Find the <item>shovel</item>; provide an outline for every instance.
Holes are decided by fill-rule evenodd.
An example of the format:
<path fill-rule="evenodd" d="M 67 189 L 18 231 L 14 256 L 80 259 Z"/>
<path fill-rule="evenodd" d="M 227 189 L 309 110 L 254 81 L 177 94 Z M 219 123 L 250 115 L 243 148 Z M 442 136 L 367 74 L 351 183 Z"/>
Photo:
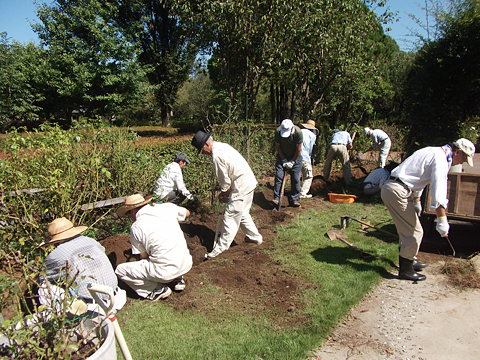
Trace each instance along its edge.
<path fill-rule="evenodd" d="M 362 259 L 370 259 L 374 257 L 373 255 L 364 252 L 345 240 L 346 237 L 347 239 L 347 236 L 343 231 L 335 229 L 331 229 L 327 231 L 327 236 L 328 236 L 330 240 L 339 240 L 347 245 L 354 250 L 359 253 Z"/>
<path fill-rule="evenodd" d="M 215 247 L 219 235 L 220 227 L 222 216 L 223 211 L 222 210 L 221 204 L 219 201 L 218 212 L 218 216 L 216 230 L 214 239 L 213 243 L 213 247 Z"/>
<path fill-rule="evenodd" d="M 361 159 L 361 156 L 365 153 L 362 153 L 356 156 L 356 157 L 359 161 L 363 161 Z"/>
<path fill-rule="evenodd" d="M 288 172 L 288 170 L 287 170 L 285 171 L 284 172 L 284 177 L 283 179 L 281 188 L 280 193 L 280 197 L 278 205 L 278 211 L 281 211 L 282 204 L 284 196 L 284 192 L 285 188 L 286 180 Z"/>
<path fill-rule="evenodd" d="M 373 228 L 381 232 L 393 237 L 398 238 L 398 236 L 389 232 L 388 232 L 370 224 L 357 219 L 349 216 L 342 216 L 341 219 L 341 228 L 343 229 L 349 226 L 349 219 L 356 221 L 365 226 Z"/>

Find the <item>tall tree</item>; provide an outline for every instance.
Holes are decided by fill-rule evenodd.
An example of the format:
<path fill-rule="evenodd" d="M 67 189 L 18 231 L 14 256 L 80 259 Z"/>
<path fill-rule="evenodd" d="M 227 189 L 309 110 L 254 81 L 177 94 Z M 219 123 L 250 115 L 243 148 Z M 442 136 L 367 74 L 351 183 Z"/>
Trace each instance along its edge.
<path fill-rule="evenodd" d="M 169 125 L 173 106 L 179 89 L 188 78 L 193 66 L 197 52 L 196 44 L 189 35 L 192 34 L 186 20 L 182 22 L 175 11 L 175 1 L 165 0 L 120 0 L 120 10 L 119 23 L 122 27 L 125 35 L 139 46 L 138 60 L 146 70 L 149 81 L 153 88 L 156 104 L 159 110 L 156 117 L 165 126 Z"/>
<path fill-rule="evenodd" d="M 39 49 L 31 43 L 25 46 L 17 42 L 10 42 L 5 31 L 0 34 L 0 127 L 3 129 L 13 126 L 26 125 L 38 119 L 37 113 L 40 109 L 36 104 L 42 97 L 41 93 L 37 92 L 33 85 L 36 77 L 41 70 L 41 62 L 45 54 Z"/>
<path fill-rule="evenodd" d="M 438 18 L 440 31 L 438 39 L 425 44 L 422 49 L 418 51 L 407 82 L 408 107 L 409 117 L 412 127 L 411 135 L 418 144 L 435 144 L 452 140 L 459 135 L 461 128 L 476 118 L 477 122 L 480 114 L 480 4 L 476 0 L 466 0 L 461 8 L 457 8 L 453 11 Z"/>
<path fill-rule="evenodd" d="M 47 116 L 60 112 L 69 120 L 73 109 L 82 109 L 88 114 L 108 115 L 115 112 L 116 107 L 127 104 L 132 100 L 132 95 L 138 94 L 135 89 L 138 79 L 142 74 L 133 62 L 136 47 L 122 33 L 117 20 L 119 12 L 118 5 L 115 1 L 101 0 L 56 0 L 50 5 L 44 4 L 38 7 L 38 16 L 42 24 L 34 24 L 34 29 L 38 34 L 42 44 L 49 53 L 49 74 L 48 84 L 50 95 L 44 107 Z"/>

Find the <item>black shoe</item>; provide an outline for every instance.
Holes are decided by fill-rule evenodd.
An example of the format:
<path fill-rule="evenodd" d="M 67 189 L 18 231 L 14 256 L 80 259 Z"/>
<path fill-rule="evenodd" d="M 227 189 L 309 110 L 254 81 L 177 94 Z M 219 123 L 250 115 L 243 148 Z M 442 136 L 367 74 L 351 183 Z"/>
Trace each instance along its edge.
<path fill-rule="evenodd" d="M 421 263 L 415 260 L 413 262 L 413 269 L 416 271 L 420 271 L 428 266 L 430 264 L 425 263 Z"/>
<path fill-rule="evenodd" d="M 400 256 L 399 259 L 399 266 L 400 268 L 398 278 L 401 279 L 409 280 L 414 281 L 422 281 L 426 279 L 426 275 L 418 274 L 413 268 L 413 262 L 415 261 L 407 259 Z"/>
<path fill-rule="evenodd" d="M 297 201 L 295 201 L 289 204 L 291 205 L 289 206 L 294 207 L 301 207 L 300 203 Z"/>

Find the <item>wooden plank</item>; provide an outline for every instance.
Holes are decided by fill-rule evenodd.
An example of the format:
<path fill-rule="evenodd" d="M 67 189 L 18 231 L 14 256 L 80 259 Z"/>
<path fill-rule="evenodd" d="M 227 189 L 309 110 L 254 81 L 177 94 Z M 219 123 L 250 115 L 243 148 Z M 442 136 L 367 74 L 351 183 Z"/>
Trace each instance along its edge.
<path fill-rule="evenodd" d="M 13 191 L 6 193 L 5 194 L 9 196 L 17 196 L 23 194 L 21 193 L 25 193 L 31 195 L 32 195 L 39 192 L 45 191 L 45 189 L 43 188 L 34 188 L 30 189 L 25 189 Z"/>
<path fill-rule="evenodd" d="M 99 208 L 103 207 L 116 205 L 124 202 L 127 197 L 126 195 L 125 197 L 121 197 L 112 199 L 109 199 L 97 202 L 82 205 L 81 208 L 82 211 L 89 210 L 95 208 Z"/>

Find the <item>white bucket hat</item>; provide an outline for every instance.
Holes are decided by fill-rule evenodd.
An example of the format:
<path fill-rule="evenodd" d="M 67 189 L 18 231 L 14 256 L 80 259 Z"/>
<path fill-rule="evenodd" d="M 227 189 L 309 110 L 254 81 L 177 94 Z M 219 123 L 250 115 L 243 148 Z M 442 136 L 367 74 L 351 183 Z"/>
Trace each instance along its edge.
<path fill-rule="evenodd" d="M 467 157 L 467 162 L 472 168 L 473 166 L 473 159 L 475 152 L 475 147 L 473 143 L 469 140 L 464 138 L 462 138 L 457 140 L 452 144 L 463 151 Z"/>
<path fill-rule="evenodd" d="M 288 119 L 284 119 L 281 124 L 281 126 L 280 133 L 281 137 L 286 138 L 290 136 L 292 128 L 294 127 L 292 120 Z"/>
<path fill-rule="evenodd" d="M 364 130 L 364 135 L 367 136 L 368 136 L 368 133 L 372 130 L 368 127 L 365 127 Z"/>

